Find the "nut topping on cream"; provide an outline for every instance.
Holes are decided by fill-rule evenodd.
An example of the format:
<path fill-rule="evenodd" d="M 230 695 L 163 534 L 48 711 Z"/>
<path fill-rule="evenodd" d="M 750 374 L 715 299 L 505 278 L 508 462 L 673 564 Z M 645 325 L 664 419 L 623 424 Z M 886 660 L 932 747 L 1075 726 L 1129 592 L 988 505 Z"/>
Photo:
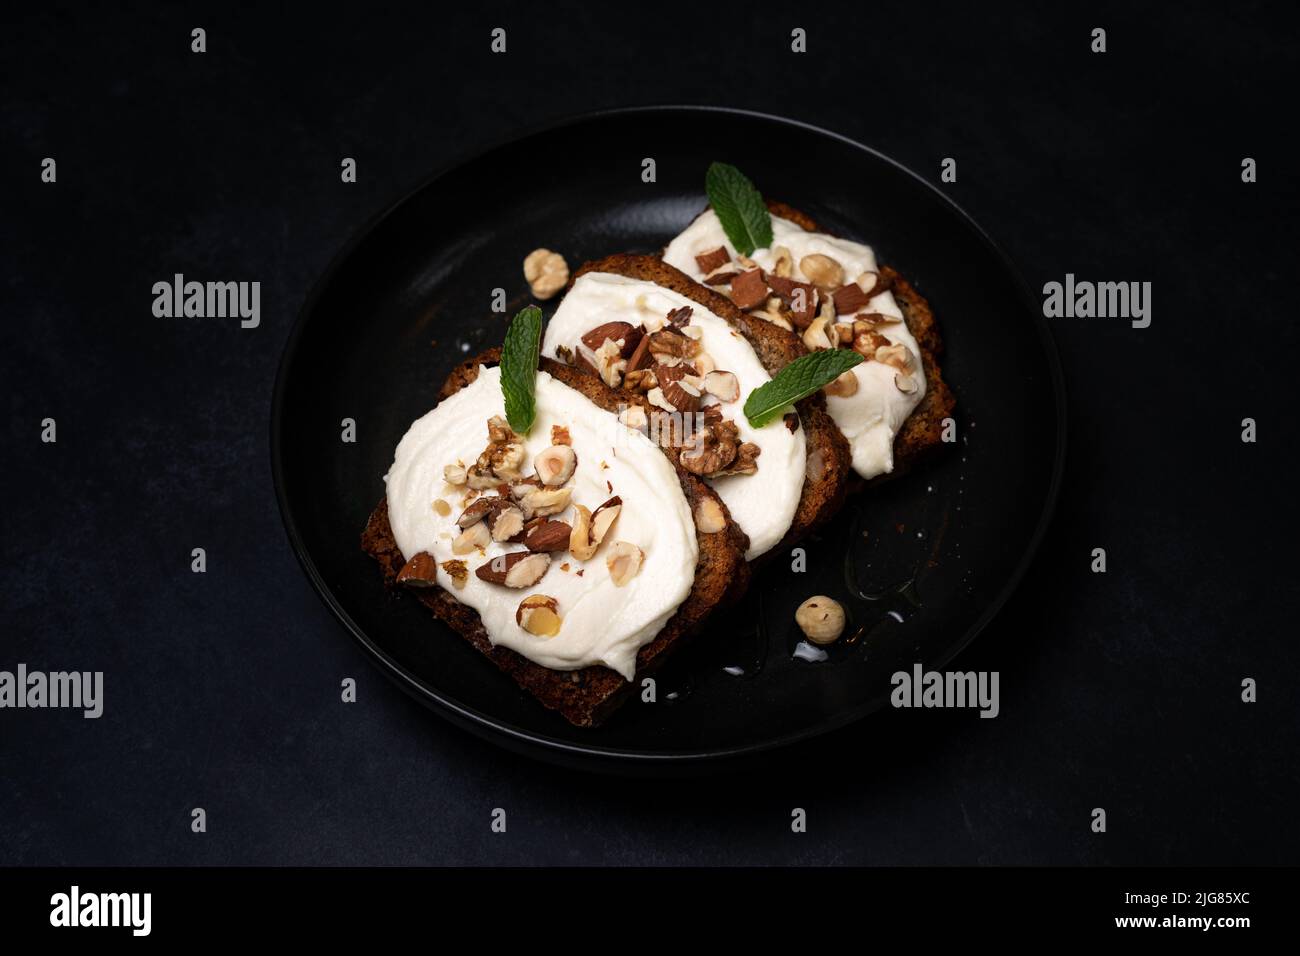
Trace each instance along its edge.
<path fill-rule="evenodd" d="M 476 611 L 491 642 L 508 647 L 546 667 L 571 671 L 595 664 L 608 666 L 630 681 L 635 672 L 637 650 L 656 636 L 690 591 L 699 554 L 692 514 L 673 468 L 657 446 L 579 393 L 539 370 L 536 382 L 537 417 L 528 435 L 515 434 L 504 420 L 499 368 L 479 368 L 477 378 L 413 424 L 400 444 L 387 478 L 389 518 L 395 540 L 412 569 L 402 583 L 415 586 L 433 572 L 410 560 L 423 552 L 434 562 L 446 594 Z M 615 582 L 603 557 L 615 532 L 644 556 L 638 575 Z M 463 501 L 443 515 L 428 505 L 434 494 L 446 494 L 446 465 L 467 462 Z M 580 506 L 588 515 L 586 545 L 600 549 L 586 565 L 568 553 Z M 471 471 L 482 487 L 469 484 Z M 489 422 L 486 449 L 482 429 Z"/>
<path fill-rule="evenodd" d="M 828 411 L 850 443 L 855 471 L 867 479 L 893 470 L 893 438 L 926 393 L 925 377 L 920 366 L 920 348 L 905 322 L 888 274 L 881 272 L 869 246 L 821 233 L 810 232 L 781 217 L 772 216 L 773 239 L 770 248 L 755 250 L 747 263 L 736 252 L 711 209 L 700 215 L 666 247 L 663 260 L 699 281 L 707 279 L 695 256 L 721 248 L 732 258 L 710 271 L 747 269 L 754 274 L 737 273 L 729 283 L 708 281 L 744 311 L 788 330 L 799 331 L 807 348 L 855 348 L 867 360 L 851 370 L 855 385 L 844 378 L 826 388 Z M 810 311 L 808 301 L 795 302 L 795 293 L 802 283 L 816 292 L 816 310 Z M 898 353 L 899 349 L 907 353 L 906 364 Z M 824 318 L 824 329 L 815 323 Z"/>

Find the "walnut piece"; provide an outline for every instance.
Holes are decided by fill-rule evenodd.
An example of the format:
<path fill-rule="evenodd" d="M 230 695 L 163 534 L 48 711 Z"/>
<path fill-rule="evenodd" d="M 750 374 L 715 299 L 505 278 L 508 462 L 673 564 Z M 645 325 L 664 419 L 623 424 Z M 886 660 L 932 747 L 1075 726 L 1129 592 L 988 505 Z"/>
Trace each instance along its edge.
<path fill-rule="evenodd" d="M 741 443 L 737 426 L 733 422 L 724 420 L 709 422 L 685 439 L 679 461 L 686 470 L 701 477 L 719 477 L 732 474 L 753 474 L 757 469 L 757 458 L 761 450 L 753 443 Z"/>
<path fill-rule="evenodd" d="M 524 445 L 502 416 L 494 416 L 488 421 L 489 443 L 474 464 L 467 469 L 467 482 L 470 488 L 481 490 L 494 488 L 501 484 L 508 484 L 521 478 L 526 455 Z"/>

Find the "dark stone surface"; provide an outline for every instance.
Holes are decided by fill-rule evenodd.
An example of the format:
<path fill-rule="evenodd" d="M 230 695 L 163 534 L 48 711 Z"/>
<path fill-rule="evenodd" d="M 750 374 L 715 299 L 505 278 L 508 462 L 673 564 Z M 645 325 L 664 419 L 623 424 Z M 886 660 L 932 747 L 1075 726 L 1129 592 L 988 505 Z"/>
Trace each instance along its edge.
<path fill-rule="evenodd" d="M 327 14 L 277 6 L 240 16 L 135 8 L 34 13 L 0 30 L 4 80 L 0 360 L 7 398 L 0 666 L 107 671 L 106 714 L 96 722 L 65 712 L 0 711 L 0 864 L 517 863 L 1220 863 L 1296 861 L 1295 523 L 1292 278 L 1297 204 L 1282 103 L 1294 56 L 1286 32 L 1250 3 L 1147 20 L 1125 5 L 1058 17 L 968 8 L 940 16 L 903 4 L 743 17 L 727 45 L 691 11 L 623 16 L 555 3 L 542 15 L 488 11 Z M 1002 716 L 887 714 L 746 771 L 697 781 L 626 781 L 553 769 L 493 748 L 434 717 L 379 676 L 310 589 L 286 543 L 271 488 L 266 432 L 273 376 L 288 329 L 315 276 L 363 222 L 448 160 L 562 115 L 598 108 L 666 102 L 716 103 L 784 114 L 849 135 L 936 179 L 942 156 L 959 159 L 952 195 L 1004 246 L 1034 287 L 1072 271 L 1084 279 L 1153 281 L 1154 324 L 1141 332 L 1115 320 L 1059 320 L 1055 326 L 1071 396 L 1069 471 L 1057 522 L 1020 593 L 960 662 L 1002 672 Z M 230 321 L 154 319 L 150 286 L 174 273 L 262 281 L 262 327 L 246 333 Z M 809 29 L 809 54 L 788 53 L 790 27 Z M 487 32 L 507 27 L 510 53 L 492 57 Z M 1091 27 L 1107 27 L 1110 53 L 1088 53 Z M 489 833 L 491 808 L 509 810 L 509 836 Z M 340 184 L 340 157 L 358 158 L 360 182 Z M 1089 574 L 1089 551 L 1107 547 L 1110 573 Z M 789 833 L 790 807 L 808 809 L 809 833 Z M 1243 416 L 1259 419 L 1259 444 L 1238 441 Z M 360 703 L 340 704 L 339 680 L 357 678 Z M 1242 156 L 1260 161 L 1259 184 L 1240 183 Z M 1260 703 L 1241 704 L 1239 681 L 1258 678 Z M 38 181 L 43 156 L 58 159 L 58 185 Z M 209 833 L 191 834 L 189 809 L 207 808 Z M 208 29 L 208 53 L 189 53 L 191 27 Z M 1109 833 L 1091 834 L 1088 813 L 1107 807 Z M 208 573 L 189 573 L 193 546 L 207 548 Z M 58 444 L 39 442 L 44 417 L 58 419 Z"/>

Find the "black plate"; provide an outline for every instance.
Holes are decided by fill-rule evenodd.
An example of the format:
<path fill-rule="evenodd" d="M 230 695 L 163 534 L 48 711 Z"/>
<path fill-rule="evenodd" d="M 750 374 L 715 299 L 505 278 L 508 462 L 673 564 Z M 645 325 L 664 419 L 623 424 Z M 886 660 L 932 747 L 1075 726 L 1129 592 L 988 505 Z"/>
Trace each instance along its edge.
<path fill-rule="evenodd" d="M 272 459 L 279 504 L 295 551 L 324 600 L 391 678 L 440 712 L 502 744 L 559 760 L 626 764 L 701 760 L 765 750 L 828 731 L 870 713 L 887 701 L 890 674 L 918 662 L 940 668 L 987 624 L 1025 571 L 1054 504 L 1063 458 L 1063 387 L 1057 357 L 1044 321 L 1014 269 L 978 227 L 936 188 L 867 147 L 797 122 L 744 112 L 694 108 L 653 108 L 596 114 L 537 131 L 440 173 L 366 227 L 336 260 L 310 296 L 286 345 L 273 403 Z M 510 315 L 529 300 L 520 262 L 537 245 L 561 251 L 572 265 L 616 251 L 656 251 L 701 210 L 704 169 L 714 158 L 734 162 L 768 193 L 810 213 L 826 230 L 867 242 L 931 300 L 946 340 L 945 373 L 958 398 L 958 439 L 937 462 L 858 495 L 828 532 L 806 542 L 806 571 L 798 573 L 785 555 L 757 576 L 744 608 L 718 621 L 658 677 L 658 704 L 631 701 L 601 729 L 582 731 L 540 707 L 416 601 L 390 594 L 357 542 L 397 443 L 410 422 L 434 405 L 439 384 L 463 355 L 500 343 L 507 319 L 490 309 L 493 288 L 506 289 Z M 795 607 L 816 592 L 838 597 L 850 611 L 849 635 L 820 663 L 796 658 Z M 357 443 L 340 442 L 341 419 L 356 419 Z M 642 160 L 655 158 L 658 182 L 642 182 Z"/>

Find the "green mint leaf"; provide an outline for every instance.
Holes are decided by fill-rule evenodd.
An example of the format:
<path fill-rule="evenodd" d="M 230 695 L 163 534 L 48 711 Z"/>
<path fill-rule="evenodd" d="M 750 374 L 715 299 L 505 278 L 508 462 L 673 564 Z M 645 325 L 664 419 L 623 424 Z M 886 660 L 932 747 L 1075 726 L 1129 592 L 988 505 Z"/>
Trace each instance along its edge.
<path fill-rule="evenodd" d="M 786 407 L 814 393 L 863 361 L 863 356 L 854 350 L 837 348 L 812 353 L 799 357 L 783 368 L 770 380 L 751 392 L 746 400 L 743 410 L 751 425 L 756 428 L 766 425 L 782 413 Z"/>
<path fill-rule="evenodd" d="M 513 319 L 503 342 L 500 364 L 500 378 L 507 420 L 511 428 L 520 435 L 526 435 L 536 418 L 535 383 L 539 359 L 542 313 L 537 306 L 528 306 L 520 311 Z"/>
<path fill-rule="evenodd" d="M 750 181 L 736 167 L 715 161 L 706 172 L 706 191 L 711 205 L 731 243 L 741 255 L 750 256 L 756 249 L 769 247 L 773 240 L 771 216 L 759 192 Z"/>

